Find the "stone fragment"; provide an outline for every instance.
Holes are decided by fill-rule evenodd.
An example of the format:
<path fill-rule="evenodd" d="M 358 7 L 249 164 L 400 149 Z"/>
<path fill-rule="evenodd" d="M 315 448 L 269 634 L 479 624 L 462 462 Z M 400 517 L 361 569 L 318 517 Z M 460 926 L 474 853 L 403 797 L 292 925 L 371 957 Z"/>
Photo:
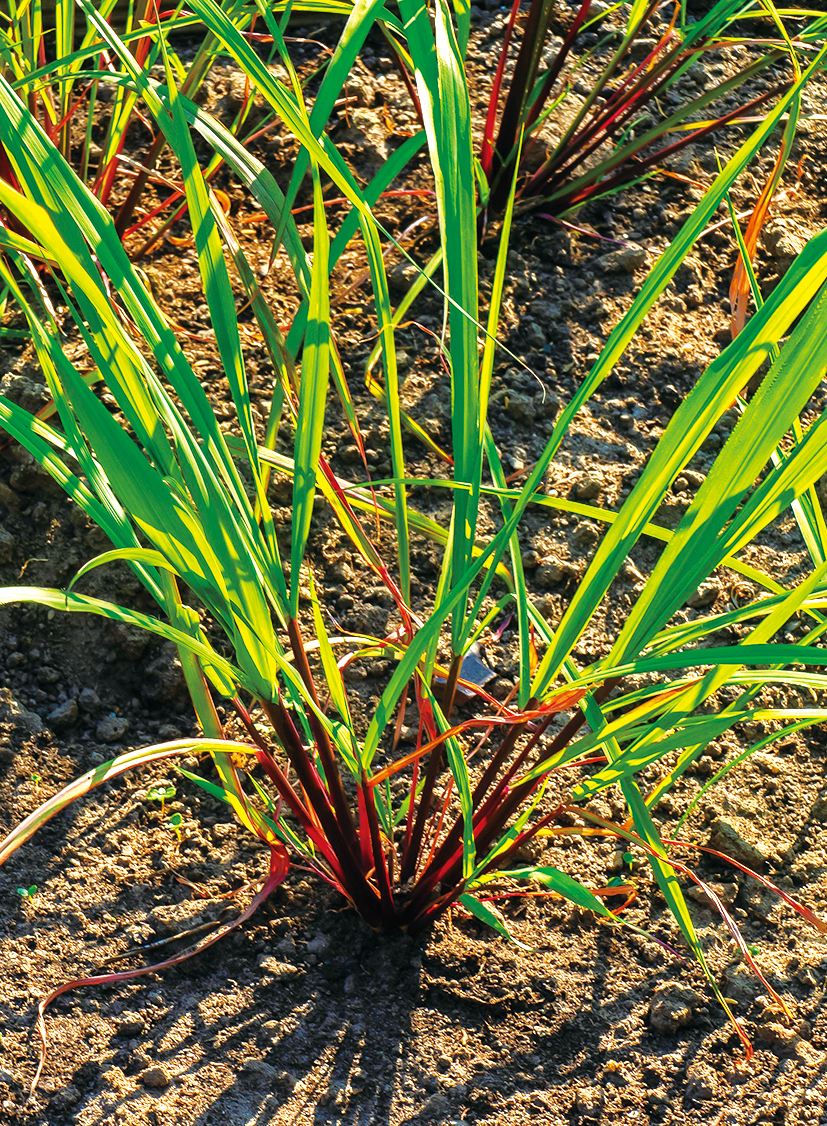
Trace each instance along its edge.
<path fill-rule="evenodd" d="M 796 1049 L 800 1039 L 795 1029 L 780 1022 L 771 1022 L 771 1023 L 759 1025 L 756 1031 L 756 1037 L 758 1041 L 766 1045 L 775 1047 L 777 1051 L 781 1047 Z"/>
<path fill-rule="evenodd" d="M 119 1036 L 132 1037 L 139 1035 L 146 1027 L 146 1020 L 140 1013 L 129 1011 L 122 1014 L 116 1022 L 116 1031 Z"/>
<path fill-rule="evenodd" d="M 536 418 L 534 403 L 534 396 L 517 391 L 510 391 L 504 401 L 505 409 L 510 416 L 520 421 L 533 422 Z"/>
<path fill-rule="evenodd" d="M 330 945 L 330 939 L 328 935 L 320 933 L 307 943 L 307 952 L 316 955 L 321 954 L 327 951 Z"/>
<path fill-rule="evenodd" d="M 169 1085 L 171 1078 L 165 1067 L 161 1065 L 156 1065 L 145 1070 L 139 1077 L 143 1085 L 151 1088 L 158 1089 L 166 1088 Z"/>
<path fill-rule="evenodd" d="M 550 556 L 542 562 L 536 573 L 536 581 L 543 587 L 548 587 L 556 585 L 572 575 L 572 567 L 567 563 L 554 556 Z"/>
<path fill-rule="evenodd" d="M 602 480 L 596 476 L 586 476 L 575 483 L 573 491 L 575 498 L 579 501 L 585 502 L 597 499 L 600 495 L 602 490 L 603 484 Z"/>
<path fill-rule="evenodd" d="M 261 1059 L 253 1057 L 248 1057 L 242 1061 L 242 1070 L 246 1075 L 256 1077 L 273 1084 L 278 1078 L 279 1074 L 279 1070 L 274 1066 Z"/>
<path fill-rule="evenodd" d="M 559 321 L 562 314 L 560 305 L 554 302 L 543 300 L 535 300 L 529 305 L 528 310 L 530 316 L 545 332 Z"/>
<path fill-rule="evenodd" d="M 756 998 L 762 988 L 758 978 L 745 964 L 737 963 L 726 968 L 723 975 L 724 993 L 726 997 L 734 1001 L 744 1009 L 748 1008 Z"/>
<path fill-rule="evenodd" d="M 227 78 L 222 97 L 216 103 L 216 111 L 222 115 L 236 114 L 247 100 L 253 98 L 254 92 L 242 73 L 233 73 Z"/>
<path fill-rule="evenodd" d="M 546 341 L 546 337 L 544 331 L 537 322 L 529 320 L 523 323 L 523 331 L 526 344 L 529 349 L 533 351 L 540 351 L 545 347 Z"/>
<path fill-rule="evenodd" d="M 116 623 L 111 629 L 114 644 L 119 651 L 119 655 L 124 659 L 132 661 L 137 660 L 144 652 L 150 641 L 150 635 L 144 630 L 121 623 Z"/>
<path fill-rule="evenodd" d="M 709 840 L 709 846 L 734 860 L 751 868 L 758 868 L 764 863 L 764 856 L 758 848 L 744 839 L 735 827 L 729 821 L 719 818 L 712 823 Z"/>
<path fill-rule="evenodd" d="M 82 1097 L 81 1091 L 74 1084 L 69 1084 L 57 1092 L 50 1100 L 50 1110 L 55 1111 L 61 1111 L 76 1106 Z"/>
<path fill-rule="evenodd" d="M 713 1097 L 717 1091 L 719 1082 L 718 1077 L 710 1065 L 703 1061 L 696 1061 L 687 1070 L 687 1082 L 685 1090 L 685 1100 L 691 1102 L 700 1102 L 705 1101 Z"/>
<path fill-rule="evenodd" d="M 288 956 L 295 955 L 296 951 L 295 941 L 291 935 L 286 935 L 276 944 L 275 949 L 277 952 Z"/>
<path fill-rule="evenodd" d="M 606 273 L 631 273 L 645 265 L 647 260 L 647 253 L 644 248 L 635 244 L 612 251 L 598 259 L 597 266 Z"/>
<path fill-rule="evenodd" d="M 583 1118 L 598 1118 L 604 1103 L 604 1093 L 600 1087 L 592 1086 L 583 1086 L 577 1088 L 575 1092 L 574 1108 Z"/>
<path fill-rule="evenodd" d="M 103 718 L 98 724 L 96 728 L 96 738 L 98 742 L 109 744 L 120 741 L 125 735 L 129 728 L 129 720 L 123 717 L 119 717 L 112 715 Z"/>
<path fill-rule="evenodd" d="M 709 888 L 726 907 L 732 906 L 737 898 L 739 890 L 739 885 L 736 881 L 727 883 L 716 881 L 707 880 L 706 883 Z M 718 910 L 714 904 L 700 887 L 693 884 L 686 892 L 687 897 L 714 911 Z"/>
<path fill-rule="evenodd" d="M 46 720 L 47 724 L 54 730 L 60 730 L 68 728 L 72 726 L 77 722 L 78 716 L 78 706 L 75 699 L 71 698 L 60 705 L 47 715 Z"/>
<path fill-rule="evenodd" d="M 578 552 L 585 553 L 591 550 L 597 543 L 600 535 L 596 527 L 590 523 L 584 521 L 577 525 L 572 535 L 571 544 Z"/>
<path fill-rule="evenodd" d="M 31 454 L 22 447 L 15 447 L 13 455 L 17 464 L 10 474 L 9 483 L 11 489 L 18 493 L 45 495 L 54 495 L 56 489 L 60 490 L 49 474 Z"/>
<path fill-rule="evenodd" d="M 790 259 L 796 257 L 807 243 L 807 236 L 792 226 L 789 220 L 779 219 L 768 224 L 763 231 L 762 240 L 765 248 L 770 255 L 777 259 Z"/>
<path fill-rule="evenodd" d="M 8 688 L 0 688 L 0 724 L 8 723 L 13 727 L 28 734 L 37 734 L 43 732 L 44 728 L 43 723 L 39 715 L 28 710 L 18 703 Z"/>
<path fill-rule="evenodd" d="M 15 537 L 0 525 L 0 563 L 8 563 L 12 558 L 16 543 Z"/>
<path fill-rule="evenodd" d="M 693 989 L 674 983 L 663 983 L 657 987 L 650 1006 L 649 1019 L 650 1026 L 653 1030 L 664 1033 L 674 1033 L 691 1023 L 696 1011 L 703 1006 L 703 998 Z"/>
<path fill-rule="evenodd" d="M 687 605 L 698 610 L 714 603 L 719 593 L 720 589 L 718 584 L 714 582 L 708 582 L 700 586 L 687 600 Z"/>
<path fill-rule="evenodd" d="M 433 1119 L 439 1119 L 444 1121 L 445 1116 L 450 1108 L 450 1100 L 444 1095 L 437 1093 L 430 1097 L 422 1109 L 423 1116 Z"/>
<path fill-rule="evenodd" d="M 766 752 L 759 752 L 752 755 L 750 761 L 760 769 L 762 773 L 777 776 L 784 772 L 784 761 L 779 756 Z"/>
<path fill-rule="evenodd" d="M 86 687 L 79 692 L 77 700 L 78 705 L 81 710 L 88 713 L 96 711 L 100 707 L 101 703 L 99 696 L 93 689 Z"/>
<path fill-rule="evenodd" d="M 419 276 L 419 271 L 414 264 L 406 260 L 404 260 L 395 265 L 388 274 L 388 281 L 391 291 L 397 294 L 406 294 Z"/>

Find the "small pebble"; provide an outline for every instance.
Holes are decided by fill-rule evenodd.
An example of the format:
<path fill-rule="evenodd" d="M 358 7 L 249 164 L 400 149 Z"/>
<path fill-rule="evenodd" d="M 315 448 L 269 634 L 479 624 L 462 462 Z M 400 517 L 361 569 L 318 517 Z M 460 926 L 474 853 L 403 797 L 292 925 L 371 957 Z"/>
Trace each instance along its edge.
<path fill-rule="evenodd" d="M 758 868 L 763 864 L 764 858 L 762 853 L 757 847 L 745 840 L 733 825 L 722 818 L 718 818 L 712 823 L 709 841 L 709 846 L 734 860 L 751 868 Z"/>
<path fill-rule="evenodd" d="M 687 1101 L 696 1102 L 706 1101 L 714 1096 L 718 1087 L 718 1077 L 708 1063 L 698 1060 L 687 1069 L 687 1083 L 685 1091 L 685 1097 Z"/>
<path fill-rule="evenodd" d="M 322 934 L 317 934 L 312 940 L 308 942 L 306 948 L 308 953 L 318 955 L 324 953 L 330 947 L 330 940 L 329 936 Z"/>
<path fill-rule="evenodd" d="M 84 687 L 79 693 L 77 699 L 78 707 L 85 712 L 93 712 L 99 709 L 101 705 L 100 699 L 96 691 L 88 687 Z"/>
<path fill-rule="evenodd" d="M 133 1037 L 138 1035 L 146 1028 L 146 1022 L 144 1018 L 141 1014 L 134 1012 L 126 1012 L 117 1020 L 116 1029 L 118 1035 L 126 1037 Z"/>
<path fill-rule="evenodd" d="M 687 603 L 690 607 L 698 609 L 706 607 L 714 603 L 716 600 L 720 591 L 719 585 L 714 582 L 709 582 L 704 584 L 687 599 Z"/>
<path fill-rule="evenodd" d="M 650 1006 L 649 1019 L 650 1026 L 653 1030 L 664 1033 L 674 1033 L 691 1023 L 696 1011 L 703 1006 L 703 998 L 693 989 L 674 983 L 665 983 L 657 987 Z"/>
<path fill-rule="evenodd" d="M 275 1081 L 278 1077 L 279 1073 L 277 1068 L 263 1060 L 252 1057 L 248 1057 L 242 1061 L 242 1071 L 248 1075 L 256 1076 L 269 1082 Z"/>
<path fill-rule="evenodd" d="M 167 1087 L 171 1080 L 167 1071 L 162 1065 L 156 1065 L 145 1070 L 139 1077 L 143 1085 L 152 1088 L 158 1089 Z"/>
<path fill-rule="evenodd" d="M 635 244 L 612 251 L 598 259 L 597 264 L 600 269 L 607 273 L 631 273 L 645 265 L 647 260 L 647 253 L 644 248 Z"/>
<path fill-rule="evenodd" d="M 129 720 L 123 717 L 119 717 L 111 715 L 101 720 L 96 727 L 96 738 L 98 742 L 109 744 L 120 741 L 125 735 L 129 728 Z"/>
<path fill-rule="evenodd" d="M 602 491 L 602 482 L 600 478 L 595 476 L 587 476 L 575 483 L 573 491 L 575 498 L 579 501 L 587 501 L 597 499 Z"/>
<path fill-rule="evenodd" d="M 59 730 L 71 727 L 77 722 L 78 716 L 78 706 L 76 700 L 70 698 L 52 711 L 46 717 L 46 721 L 49 726 L 55 730 Z"/>

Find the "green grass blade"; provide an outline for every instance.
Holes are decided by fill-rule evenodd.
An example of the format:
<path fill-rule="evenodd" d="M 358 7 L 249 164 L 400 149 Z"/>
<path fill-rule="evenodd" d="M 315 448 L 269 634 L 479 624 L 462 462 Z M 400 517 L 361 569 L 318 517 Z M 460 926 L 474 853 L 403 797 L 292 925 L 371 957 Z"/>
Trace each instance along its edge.
<path fill-rule="evenodd" d="M 179 740 L 128 752 L 93 768 L 63 788 L 20 823 L 0 844 L 0 865 L 54 816 L 80 797 L 101 785 L 135 768 L 170 759 L 200 753 L 211 753 L 218 750 L 249 756 L 256 754 L 256 748 L 246 744 L 229 741 L 213 741 L 200 739 Z"/>
<path fill-rule="evenodd" d="M 769 347 L 781 338 L 789 324 L 806 306 L 825 277 L 827 241 L 816 239 L 802 254 L 759 314 L 754 317 L 737 339 L 710 367 L 676 412 L 619 515 L 603 539 L 560 624 L 555 643 L 546 653 L 535 675 L 534 694 L 541 694 L 555 677 L 561 662 L 582 632 L 637 539 L 663 499 L 671 483 L 701 445 L 714 424 L 767 355 Z"/>
<path fill-rule="evenodd" d="M 455 481 L 472 485 L 478 468 L 477 454 L 481 443 L 479 404 L 479 368 L 477 346 L 478 287 L 476 245 L 476 195 L 470 107 L 461 54 L 445 0 L 437 0 L 433 32 L 423 9 L 417 9 L 414 0 L 402 0 L 400 7 L 405 22 L 428 138 L 437 196 L 446 291 L 449 299 L 450 359 L 452 385 L 452 432 Z M 463 491 L 455 494 L 451 568 L 455 576 L 464 571 L 476 529 L 477 514 L 472 495 Z M 464 606 L 460 605 L 452 626 L 452 646 L 457 653 L 464 620 Z"/>
<path fill-rule="evenodd" d="M 0 587 L 0 605 L 7 605 L 20 602 L 37 604 L 56 611 L 74 613 L 89 613 L 144 630 L 190 651 L 205 664 L 217 668 L 227 680 L 250 691 L 255 691 L 242 672 L 203 641 L 162 621 L 107 601 L 54 589 L 34 587 Z"/>
<path fill-rule="evenodd" d="M 328 278 L 329 238 L 319 175 L 314 164 L 314 250 L 308 323 L 302 365 L 300 397 L 294 451 L 293 519 L 291 537 L 291 582 L 289 608 L 292 618 L 298 617 L 300 573 L 310 529 L 316 485 L 316 479 L 324 427 L 324 417 L 330 366 L 330 316 Z"/>

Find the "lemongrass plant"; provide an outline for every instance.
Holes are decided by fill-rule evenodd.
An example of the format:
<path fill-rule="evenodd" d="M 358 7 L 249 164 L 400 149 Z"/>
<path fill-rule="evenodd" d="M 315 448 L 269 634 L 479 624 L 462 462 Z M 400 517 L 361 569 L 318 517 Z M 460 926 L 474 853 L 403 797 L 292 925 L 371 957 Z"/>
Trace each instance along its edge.
<path fill-rule="evenodd" d="M 124 79 L 119 57 L 86 17 L 84 7 L 73 0 L 37 0 L 19 5 L 12 0 L 7 17 L 0 17 L 0 57 L 8 79 L 64 156 L 71 161 L 73 148 L 80 153 L 73 164 L 99 200 L 114 211 L 116 228 L 122 237 L 144 233 L 146 239 L 137 254 L 144 253 L 166 235 L 185 207 L 184 193 L 170 184 L 164 197 L 150 209 L 140 206 L 166 144 L 163 131 L 152 132 L 150 119 L 139 113 L 139 92 Z M 221 52 L 221 44 L 181 2 L 162 10 L 155 0 L 103 0 L 94 6 L 99 19 L 115 28 L 137 63 L 148 72 L 159 62 L 163 50 L 184 95 L 194 100 Z M 322 11 L 328 16 L 346 19 L 351 7 L 341 0 L 300 0 L 296 5 L 285 0 L 272 6 L 276 12 L 311 13 Z M 225 0 L 223 8 L 241 33 L 254 37 L 263 20 L 256 6 L 246 0 Z M 143 129 L 146 151 L 137 162 L 124 151 L 130 129 Z M 201 38 L 189 61 L 182 60 L 169 40 L 174 35 Z M 253 103 L 252 92 L 242 101 L 229 132 L 236 136 L 242 134 Z M 217 153 L 203 172 L 209 184 L 224 163 Z M 0 153 L 0 175 L 17 188 L 13 171 Z M 126 181 L 130 184 L 114 206 L 115 189 Z M 157 182 L 166 186 L 169 182 L 161 176 Z"/>
<path fill-rule="evenodd" d="M 531 166 L 523 171 L 517 196 L 524 207 L 539 207 L 556 216 L 575 211 L 589 201 L 608 196 L 663 170 L 680 151 L 762 111 L 800 74 L 800 59 L 816 53 L 824 38 L 825 18 L 817 12 L 780 11 L 771 3 L 759 11 L 749 0 L 719 0 L 696 18 L 690 18 L 686 4 L 641 3 L 596 7 L 591 0 L 582 0 L 553 47 L 548 41 L 555 10 L 554 0 L 532 0 L 525 18 L 522 39 L 508 80 L 506 76 L 512 38 L 521 8 L 520 0 L 514 0 L 490 97 L 480 151 L 484 203 L 494 216 L 503 210 L 516 165 L 521 136 L 525 134 L 524 156 L 531 155 Z M 745 53 L 717 83 L 704 74 L 707 68 L 735 46 L 745 48 Z M 749 85 L 766 72 L 773 76 L 756 95 Z M 577 50 L 587 30 L 595 41 Z M 735 107 L 724 101 L 744 97 Z"/>
<path fill-rule="evenodd" d="M 487 885 L 496 879 L 533 880 L 615 926 L 622 922 L 597 893 L 547 858 L 527 865 L 517 860 L 532 838 L 601 832 L 634 843 L 646 857 L 688 947 L 716 988 L 683 896 L 681 878 L 698 883 L 718 909 L 748 961 L 754 961 L 722 903 L 658 833 L 655 807 L 714 738 L 756 720 L 792 731 L 825 719 L 822 705 L 774 706 L 762 694 L 776 682 L 817 695 L 827 686 L 820 638 L 827 626 L 827 533 L 813 484 L 827 469 L 826 418 L 803 427 L 798 418 L 825 370 L 827 235 L 814 240 L 732 345 L 709 367 L 679 408 L 619 512 L 546 496 L 540 486 L 578 412 L 610 372 L 731 186 L 801 94 L 807 72 L 738 150 L 663 256 L 549 434 L 543 454 L 520 488 L 507 487 L 497 446 L 486 421 L 514 195 L 507 208 L 489 308 L 483 325 L 477 280 L 475 171 L 469 99 L 452 15 L 443 0 L 430 13 L 410 0 L 400 2 L 424 115 L 425 133 L 408 146 L 428 145 L 439 208 L 452 401 L 453 476 L 444 482 L 418 481 L 407 469 L 391 307 L 383 258 L 386 237 L 370 207 L 402 157 L 363 191 L 324 132 L 325 120 L 380 5 L 354 6 L 311 112 L 271 12 L 261 11 L 289 73 L 289 87 L 277 80 L 233 22 L 212 0 L 193 0 L 194 11 L 301 143 L 313 183 L 314 237 L 308 256 L 273 177 L 230 134 L 179 92 L 171 65 L 162 84 L 153 80 L 85 0 L 86 14 L 121 65 L 123 82 L 139 93 L 179 163 L 215 340 L 235 408 L 234 425 L 223 431 L 177 339 L 123 249 L 113 220 L 69 165 L 7 81 L 0 76 L 0 134 L 18 186 L 0 180 L 0 203 L 30 235 L 0 226 L 0 275 L 25 316 L 60 420 L 53 426 L 0 398 L 0 422 L 108 535 L 113 548 L 86 564 L 67 591 L 20 586 L 0 591 L 0 603 L 29 602 L 60 612 L 93 614 L 139 627 L 176 645 L 203 736 L 128 752 L 97 767 L 48 799 L 0 843 L 1 863 L 69 802 L 135 767 L 167 760 L 227 804 L 270 857 L 270 872 L 237 926 L 284 880 L 292 857 L 316 872 L 378 931 L 425 928 L 456 904 L 507 935 Z M 392 477 L 386 489 L 338 478 L 320 452 L 331 382 L 353 422 L 329 303 L 330 274 L 342 249 L 358 230 L 368 259 L 384 368 Z M 303 300 L 285 340 L 195 156 L 193 130 L 227 161 L 270 217 L 286 250 Z M 394 603 L 397 623 L 386 636 L 329 634 L 322 561 L 307 554 L 319 494 Z M 604 523 L 606 532 L 559 620 L 548 620 L 531 597 L 521 565 L 521 521 L 531 508 L 553 519 L 561 510 Z M 519 639 L 514 695 L 502 704 L 463 679 L 463 657 L 482 628 L 508 604 L 515 609 Z M 774 361 L 676 529 L 658 526 L 655 515 L 668 489 L 767 358 Z M 632 549 L 645 536 L 663 549 L 622 627 L 590 665 L 576 660 L 577 641 L 595 621 Z M 253 421 L 227 257 L 246 289 L 276 370 L 271 415 L 263 434 Z M 30 295 L 33 267 L 46 268 L 121 415 L 113 418 L 62 348 L 61 336 Z M 765 573 L 742 557 L 757 536 L 792 508 L 811 559 L 802 579 Z M 760 591 L 746 607 L 687 620 L 674 617 L 698 586 L 719 568 L 744 576 Z M 157 617 L 80 593 L 90 567 L 129 566 L 158 605 Z M 380 651 L 393 668 L 371 716 L 360 722 L 341 667 Z M 412 599 L 410 541 L 422 535 L 445 547 L 433 596 Z M 274 470 L 293 482 L 289 553 L 281 548 L 267 491 Z M 451 515 L 446 529 L 414 510 L 407 498 L 410 483 L 444 489 Z M 329 178 L 353 209 L 331 241 L 322 199 L 321 176 Z M 415 707 L 419 736 L 414 750 L 402 755 L 393 734 L 405 704 Z M 588 802 L 610 786 L 623 796 L 628 818 L 608 823 Z M 152 972 L 218 940 L 226 928 L 158 965 L 84 980 L 111 981 Z M 377 517 L 394 530 L 394 558 L 381 555 L 369 531 Z M 483 537 L 477 517 L 487 497 L 499 508 L 499 528 Z M 459 721 L 454 706 L 458 686 L 477 695 L 474 718 Z M 794 645 L 774 640 L 796 614 L 807 626 Z M 227 736 L 215 700 L 234 711 L 241 736 Z M 276 453 L 276 437 L 288 424 L 294 431 L 292 456 Z M 203 778 L 187 759 L 210 755 L 215 773 Z"/>

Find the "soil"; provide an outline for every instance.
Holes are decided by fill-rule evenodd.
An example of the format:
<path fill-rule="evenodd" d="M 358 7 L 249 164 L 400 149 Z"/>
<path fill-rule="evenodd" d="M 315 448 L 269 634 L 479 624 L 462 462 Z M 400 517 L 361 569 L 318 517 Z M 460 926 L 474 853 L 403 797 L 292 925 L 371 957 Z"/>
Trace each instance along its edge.
<path fill-rule="evenodd" d="M 202 955 L 154 978 L 68 993 L 47 1012 L 48 1059 L 37 1093 L 27 1096 L 37 1057 L 35 1002 L 50 989 L 138 946 L 154 961 L 170 950 L 160 942 L 244 907 L 266 863 L 219 802 L 183 779 L 144 768 L 58 816 L 0 870 L 0 1047 L 0 1121 L 28 1126 L 350 1124 L 702 1123 L 738 1125 L 827 1123 L 827 940 L 761 885 L 708 857 L 697 865 L 727 904 L 766 976 L 794 1013 L 786 1024 L 701 896 L 689 900 L 710 964 L 756 1048 L 751 1064 L 698 969 L 639 933 L 609 928 L 557 900 L 515 897 L 500 903 L 519 947 L 456 912 L 423 936 L 378 936 L 298 866 L 253 919 Z M 559 404 L 570 397 L 655 259 L 712 178 L 716 155 L 703 145 L 680 156 L 673 179 L 660 178 L 579 213 L 576 230 L 531 215 L 517 222 L 502 330 L 508 348 L 496 370 L 492 424 L 512 474 L 534 461 Z M 171 648 L 127 628 L 13 605 L 0 614 L 0 822 L 9 829 L 69 779 L 120 751 L 195 732 L 184 685 Z M 678 402 L 729 338 L 728 289 L 735 253 L 724 213 L 688 259 L 615 371 L 582 413 L 546 484 L 558 494 L 614 507 L 625 497 Z M 727 777 L 686 824 L 685 839 L 724 844 L 827 918 L 827 736 L 815 729 L 755 757 Z M 7 444 L 0 456 L 0 583 L 62 585 L 106 543 L 20 448 Z M 379 39 L 370 38 L 334 137 L 362 177 L 378 167 L 415 121 Z M 825 129 L 817 119 L 805 123 L 759 251 L 757 273 L 768 292 L 806 238 L 824 225 Z M 225 423 L 232 418 L 201 302 L 194 251 L 166 242 L 141 260 L 157 301 L 186 332 L 186 345 Z M 558 617 L 599 538 L 596 524 L 574 517 L 532 515 L 525 520 L 524 563 L 545 614 Z M 339 341 L 375 478 L 389 472 L 381 409 L 363 386 L 363 368 L 373 342 L 358 250 L 352 250 L 336 275 Z M 404 406 L 442 446 L 449 444 L 450 392 L 437 358 L 439 299 L 425 295 L 400 335 Z M 322 515 L 312 545 L 336 614 L 345 628 L 385 631 L 392 607 Z M 553 861 L 594 887 L 624 868 L 613 846 L 570 840 Z M 0 391 L 34 410 L 48 399 L 28 348 L 0 355 Z M 424 218 L 405 243 L 422 262 L 433 245 L 427 199 L 408 197 L 383 203 L 382 219 L 397 237 Z M 657 555 L 643 545 L 580 657 L 599 654 Z M 663 942 L 678 944 L 675 925 L 645 871 L 634 871 L 639 896 L 625 917 Z M 271 245 L 252 202 L 225 177 L 233 224 L 252 263 L 266 268 Z M 506 14 L 495 6 L 475 9 L 471 61 L 483 99 Z M 661 809 L 668 830 L 711 774 L 739 748 L 726 739 L 711 746 Z M 725 418 L 659 514 L 664 523 L 678 519 L 732 423 Z M 759 545 L 781 582 L 795 574 L 804 549 L 791 519 Z M 358 475 L 361 459 L 334 403 L 324 447 L 338 473 Z M 142 590 L 115 566 L 85 578 L 83 590 L 142 608 Z M 244 86 L 228 63 L 209 78 L 205 103 L 227 121 L 237 109 Z M 242 314 L 254 408 L 263 419 L 271 374 L 264 350 Z M 287 324 L 297 299 L 280 257 L 262 282 L 278 318 Z M 510 689 L 513 665 L 508 630 L 485 649 L 496 695 Z M 286 185 L 296 142 L 276 130 L 263 136 L 259 151 Z M 721 574 L 682 612 L 686 617 L 742 596 L 731 575 Z M 749 209 L 775 158 L 769 148 L 733 192 L 738 211 Z M 420 542 L 414 550 L 415 594 L 428 594 L 436 568 L 432 546 Z M 367 707 L 388 670 L 377 661 L 352 673 Z M 333 32 L 310 26 L 295 51 L 306 70 Z M 406 449 L 414 472 L 432 477 L 444 467 L 411 438 Z M 804 95 L 807 114 L 826 112 L 822 83 Z M 149 792 L 164 780 L 177 789 L 162 811 Z M 276 484 L 277 518 L 289 526 L 289 491 Z M 721 79 L 732 58 L 693 78 L 698 85 Z M 492 271 L 493 242 L 481 250 L 483 289 Z M 170 811 L 182 814 L 180 843 L 167 825 Z M 421 161 L 405 183 L 428 188 Z M 420 492 L 414 502 L 439 512 L 439 501 Z M 138 157 L 147 141 L 139 125 L 132 140 Z"/>

